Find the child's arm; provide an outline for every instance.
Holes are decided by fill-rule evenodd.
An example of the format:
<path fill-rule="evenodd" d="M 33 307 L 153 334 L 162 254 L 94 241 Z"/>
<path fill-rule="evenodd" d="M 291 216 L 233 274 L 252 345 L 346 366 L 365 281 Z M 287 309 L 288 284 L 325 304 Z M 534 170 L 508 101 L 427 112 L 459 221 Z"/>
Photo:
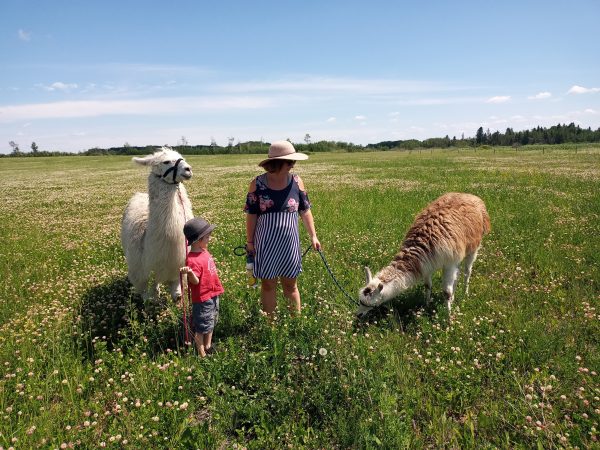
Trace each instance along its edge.
<path fill-rule="evenodd" d="M 199 283 L 199 279 L 197 276 L 190 267 L 186 266 L 180 268 L 180 272 L 186 274 L 187 274 L 187 278 L 188 282 L 194 285 L 200 284 Z"/>

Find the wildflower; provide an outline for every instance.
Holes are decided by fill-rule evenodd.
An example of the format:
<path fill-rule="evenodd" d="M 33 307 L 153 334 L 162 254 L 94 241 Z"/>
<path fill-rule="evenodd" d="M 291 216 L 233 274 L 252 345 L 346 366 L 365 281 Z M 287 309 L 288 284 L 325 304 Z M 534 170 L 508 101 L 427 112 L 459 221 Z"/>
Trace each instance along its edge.
<path fill-rule="evenodd" d="M 152 420 L 155 422 L 158 422 L 160 420 L 158 416 L 154 416 L 153 418 L 152 416 Z"/>
<path fill-rule="evenodd" d="M 327 349 L 323 348 L 320 348 L 319 350 L 319 354 L 322 356 L 326 356 L 328 352 Z"/>

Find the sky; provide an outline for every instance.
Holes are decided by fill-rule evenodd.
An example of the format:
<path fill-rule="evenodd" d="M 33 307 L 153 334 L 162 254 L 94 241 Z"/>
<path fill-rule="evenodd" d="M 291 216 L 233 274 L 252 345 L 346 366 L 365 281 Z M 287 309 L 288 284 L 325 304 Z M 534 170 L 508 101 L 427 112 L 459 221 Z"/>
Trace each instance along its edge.
<path fill-rule="evenodd" d="M 411 1 L 347 0 L 132 1 L 0 0 L 0 153 L 11 153 L 10 141 L 29 152 L 34 141 L 40 150 L 80 152 L 95 147 L 201 144 L 290 139 L 294 142 L 329 140 L 365 144 L 394 140 L 473 136 L 478 128 L 505 131 L 574 122 L 583 127 L 600 128 L 600 0 Z"/>

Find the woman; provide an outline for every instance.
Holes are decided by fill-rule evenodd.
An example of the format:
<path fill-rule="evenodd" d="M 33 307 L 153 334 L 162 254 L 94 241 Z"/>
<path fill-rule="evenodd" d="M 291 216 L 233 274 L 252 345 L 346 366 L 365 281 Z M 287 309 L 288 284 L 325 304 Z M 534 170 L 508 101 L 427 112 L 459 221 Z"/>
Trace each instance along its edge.
<path fill-rule="evenodd" d="M 280 279 L 284 295 L 290 302 L 289 307 L 292 312 L 301 312 L 301 302 L 297 284 L 297 277 L 301 270 L 301 251 L 298 224 L 298 213 L 311 239 L 312 248 L 320 251 L 321 245 L 317 237 L 309 202 L 304 185 L 299 176 L 290 173 L 296 161 L 308 159 L 307 155 L 297 152 L 289 141 L 277 141 L 270 146 L 267 158 L 258 164 L 267 171 L 250 182 L 245 208 L 246 216 L 247 251 L 255 255 L 254 268 L 254 276 L 261 279 L 261 299 L 263 311 L 271 318 L 276 308 L 276 290 Z"/>

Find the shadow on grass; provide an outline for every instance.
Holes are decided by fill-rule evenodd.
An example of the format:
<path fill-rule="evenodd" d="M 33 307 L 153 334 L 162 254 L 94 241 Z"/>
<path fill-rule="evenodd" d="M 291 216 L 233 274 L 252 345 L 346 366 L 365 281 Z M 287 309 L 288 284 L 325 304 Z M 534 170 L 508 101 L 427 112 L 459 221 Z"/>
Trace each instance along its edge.
<path fill-rule="evenodd" d="M 104 284 L 92 287 L 83 294 L 79 314 L 80 333 L 76 336 L 77 344 L 86 358 L 94 359 L 96 342 L 104 342 L 108 351 L 118 347 L 125 351 L 131 343 L 143 340 L 145 350 L 151 353 L 158 353 L 171 349 L 177 348 L 183 345 L 183 321 L 178 312 L 174 312 L 174 306 L 170 300 L 163 296 L 144 302 L 141 296 L 135 293 L 127 277 L 119 277 L 111 280 Z"/>
<path fill-rule="evenodd" d="M 82 352 L 85 358 L 94 359 L 96 343 L 101 341 L 109 351 L 117 347 L 125 351 L 132 345 L 142 346 L 145 352 L 154 355 L 170 350 L 179 350 L 187 348 L 185 341 L 193 341 L 193 329 L 191 307 L 187 308 L 185 321 L 181 309 L 174 304 L 169 295 L 160 295 L 157 299 L 143 300 L 141 296 L 135 293 L 127 277 L 123 276 L 111 280 L 104 284 L 92 287 L 83 294 L 78 318 L 80 331 L 76 336 L 77 346 Z M 248 321 L 236 320 L 233 305 L 221 302 L 220 318 L 215 331 L 217 341 L 231 336 L 248 333 Z M 188 328 L 188 335 L 186 340 L 184 322 Z"/>
<path fill-rule="evenodd" d="M 357 318 L 355 323 L 358 327 L 363 326 L 368 326 L 387 322 L 391 325 L 404 331 L 409 331 L 414 328 L 417 320 L 417 312 L 423 317 L 433 318 L 440 307 L 443 309 L 443 298 L 433 293 L 430 305 L 426 306 L 425 297 L 425 293 L 423 288 L 416 288 L 402 294 L 396 298 L 384 304 L 369 311 L 365 317 L 361 319 Z"/>

